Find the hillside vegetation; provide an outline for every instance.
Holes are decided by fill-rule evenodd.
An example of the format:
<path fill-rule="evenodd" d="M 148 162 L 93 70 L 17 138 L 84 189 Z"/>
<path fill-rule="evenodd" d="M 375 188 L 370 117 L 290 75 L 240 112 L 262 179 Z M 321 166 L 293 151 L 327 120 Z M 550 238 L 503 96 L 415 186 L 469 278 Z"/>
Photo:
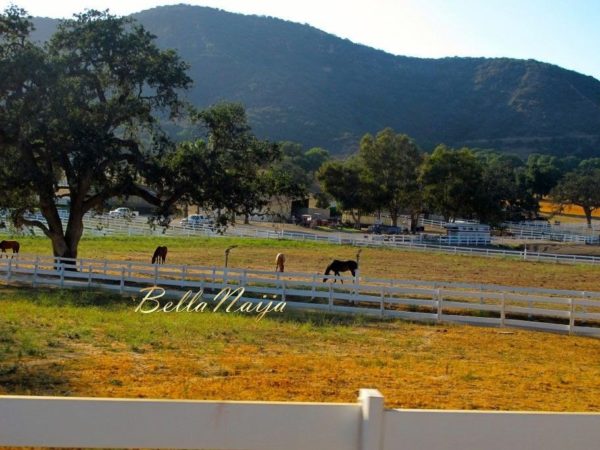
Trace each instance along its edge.
<path fill-rule="evenodd" d="M 423 59 L 393 55 L 344 40 L 311 27 L 268 17 L 246 16 L 203 7 L 178 5 L 152 9 L 135 15 L 136 19 L 156 35 L 161 46 L 176 49 L 183 58 L 191 64 L 190 76 L 196 83 L 188 98 L 197 106 L 203 107 L 221 100 L 241 101 L 247 106 L 253 128 L 259 136 L 275 140 L 293 140 L 309 146 L 321 146 L 337 153 L 348 153 L 355 149 L 361 136 L 388 126 L 414 137 L 423 148 L 429 149 L 441 142 L 451 145 L 502 149 L 524 154 L 535 151 L 555 154 L 600 155 L 600 82 L 593 78 L 533 60 L 466 58 Z M 46 39 L 56 23 L 50 20 L 37 20 L 38 38 Z M 171 130 L 185 135 L 185 130 Z"/>

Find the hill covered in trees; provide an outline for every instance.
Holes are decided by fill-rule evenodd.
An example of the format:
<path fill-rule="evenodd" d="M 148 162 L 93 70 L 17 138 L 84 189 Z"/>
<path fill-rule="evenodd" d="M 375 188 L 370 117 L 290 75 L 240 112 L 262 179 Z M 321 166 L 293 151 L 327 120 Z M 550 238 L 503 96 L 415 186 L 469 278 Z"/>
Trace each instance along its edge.
<path fill-rule="evenodd" d="M 455 147 L 464 146 L 496 149 L 524 154 L 539 152 L 561 155 L 600 156 L 600 80 L 555 66 L 531 60 L 468 58 L 423 59 L 393 55 L 344 40 L 311 27 L 268 17 L 246 16 L 203 7 L 179 5 L 152 9 L 136 14 L 135 18 L 158 37 L 158 45 L 173 48 L 191 65 L 190 75 L 195 83 L 187 98 L 198 107 L 205 107 L 220 100 L 239 101 L 246 106 L 252 127 L 257 135 L 274 140 L 289 140 L 303 143 L 306 147 L 320 146 L 337 153 L 350 153 L 357 149 L 360 138 L 366 132 L 374 132 L 388 126 L 414 137 L 421 147 L 428 150 L 441 142 Z M 47 38 L 56 24 L 53 20 L 37 19 L 38 38 Z"/>

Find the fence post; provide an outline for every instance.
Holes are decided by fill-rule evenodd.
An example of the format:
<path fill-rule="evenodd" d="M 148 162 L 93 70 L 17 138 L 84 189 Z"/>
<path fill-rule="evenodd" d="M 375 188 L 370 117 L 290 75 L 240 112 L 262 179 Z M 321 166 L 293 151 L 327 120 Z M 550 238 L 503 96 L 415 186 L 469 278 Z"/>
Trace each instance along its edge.
<path fill-rule="evenodd" d="M 92 267 L 91 263 L 88 267 L 88 288 L 91 288 L 92 280 Z"/>
<path fill-rule="evenodd" d="M 569 314 L 569 335 L 572 335 L 574 330 L 575 320 L 574 314 L 575 312 L 574 298 L 569 298 L 569 307 L 570 305 Z"/>
<path fill-rule="evenodd" d="M 60 287 L 63 288 L 64 288 L 64 263 L 61 259 L 60 264 Z"/>
<path fill-rule="evenodd" d="M 384 318 L 385 316 L 385 292 L 383 286 L 381 290 L 380 309 L 380 314 L 381 318 Z"/>
<path fill-rule="evenodd" d="M 359 400 L 361 407 L 360 446 L 360 450 L 383 450 L 383 434 L 384 412 L 384 399 L 382 394 L 376 389 L 360 389 L 359 396 Z"/>
<path fill-rule="evenodd" d="M 437 322 L 440 323 L 442 319 L 443 310 L 443 306 L 442 302 L 443 300 L 440 289 L 436 289 L 437 309 Z"/>
<path fill-rule="evenodd" d="M 502 293 L 501 296 L 501 304 L 500 319 L 500 323 L 501 327 L 505 327 L 505 319 L 506 315 L 505 312 L 506 302 L 505 293 Z"/>
<path fill-rule="evenodd" d="M 9 281 L 11 280 L 12 272 L 12 259 L 9 259 L 8 262 L 7 279 L 7 281 Z"/>
<path fill-rule="evenodd" d="M 329 285 L 329 291 L 328 306 L 328 310 L 330 313 L 333 309 L 333 287 L 331 283 Z"/>
<path fill-rule="evenodd" d="M 125 267 L 121 267 L 120 287 L 120 293 L 123 294 L 124 290 L 125 271 Z"/>
<path fill-rule="evenodd" d="M 37 256 L 36 259 L 34 269 L 34 274 L 32 284 L 33 287 L 35 287 L 37 283 L 37 279 L 39 267 L 39 256 Z"/>
<path fill-rule="evenodd" d="M 353 296 L 355 300 L 353 300 L 353 304 L 358 304 L 358 300 L 357 298 L 359 294 L 359 291 L 357 286 L 359 285 L 360 275 L 360 270 L 357 268 L 353 282 L 354 283 Z"/>
<path fill-rule="evenodd" d="M 181 288 L 184 288 L 185 286 L 185 282 L 187 279 L 187 265 L 183 265 L 182 268 L 182 280 Z"/>

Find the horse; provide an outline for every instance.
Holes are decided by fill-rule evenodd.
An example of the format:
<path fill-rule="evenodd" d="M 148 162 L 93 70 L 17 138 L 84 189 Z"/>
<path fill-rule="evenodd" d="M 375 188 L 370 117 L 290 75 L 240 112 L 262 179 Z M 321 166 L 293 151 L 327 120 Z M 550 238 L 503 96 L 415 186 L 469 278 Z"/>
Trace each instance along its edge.
<path fill-rule="evenodd" d="M 352 260 L 348 260 L 344 261 L 340 260 L 333 260 L 327 267 L 324 275 L 329 275 L 333 271 L 335 276 L 340 276 L 340 272 L 345 272 L 350 271 L 353 277 L 355 276 L 358 265 L 357 261 Z M 323 282 L 327 282 L 327 277 L 323 278 Z M 340 280 L 342 283 L 343 285 L 343 280 Z M 334 283 L 336 281 L 334 278 Z"/>
<path fill-rule="evenodd" d="M 278 253 L 276 256 L 276 265 L 275 272 L 284 272 L 285 256 L 283 253 Z"/>
<path fill-rule="evenodd" d="M 158 246 L 155 251 L 152 258 L 152 264 L 156 263 L 160 264 L 164 264 L 166 260 L 168 250 L 166 246 Z"/>
<path fill-rule="evenodd" d="M 6 253 L 6 250 L 11 249 L 12 251 L 12 257 L 14 257 L 14 255 L 19 253 L 20 248 L 20 244 L 16 241 L 6 241 L 4 240 L 0 242 L 0 249 L 2 253 Z M 6 256 L 8 259 L 8 254 Z"/>

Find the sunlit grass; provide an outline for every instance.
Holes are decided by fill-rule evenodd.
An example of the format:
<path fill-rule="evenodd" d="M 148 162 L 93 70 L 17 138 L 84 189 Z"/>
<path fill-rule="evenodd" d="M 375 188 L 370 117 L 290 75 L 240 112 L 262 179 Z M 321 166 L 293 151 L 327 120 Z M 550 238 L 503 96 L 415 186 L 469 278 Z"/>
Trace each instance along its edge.
<path fill-rule="evenodd" d="M 0 393 L 12 394 L 168 398 L 354 402 L 360 387 L 378 388 L 386 396 L 387 407 L 579 411 L 600 411 L 600 340 L 514 330 L 478 328 L 463 326 L 438 326 L 315 314 L 271 314 L 261 321 L 242 315 L 215 313 L 156 314 L 144 315 L 134 312 L 134 301 L 129 298 L 94 292 L 16 289 L 0 288 Z"/>
<path fill-rule="evenodd" d="M 293 271 L 321 274 L 332 259 L 355 259 L 358 249 L 351 246 L 287 240 L 276 240 L 241 238 L 165 237 L 113 237 L 109 238 L 84 238 L 81 243 L 79 256 L 85 258 L 148 262 L 157 245 L 167 245 L 169 249 L 167 264 L 188 264 L 208 266 L 222 266 L 224 262 L 224 249 L 232 245 L 237 245 L 229 255 L 229 267 L 275 270 L 275 257 L 278 252 L 286 253 L 286 271 Z M 361 276 L 384 278 L 411 279 L 438 281 L 457 281 L 469 283 L 492 283 L 496 284 L 580 290 L 599 290 L 600 266 L 562 264 L 526 261 L 510 258 L 466 256 L 399 249 L 364 248 L 360 257 Z M 20 238 L 22 252 L 51 255 L 48 238 Z"/>

